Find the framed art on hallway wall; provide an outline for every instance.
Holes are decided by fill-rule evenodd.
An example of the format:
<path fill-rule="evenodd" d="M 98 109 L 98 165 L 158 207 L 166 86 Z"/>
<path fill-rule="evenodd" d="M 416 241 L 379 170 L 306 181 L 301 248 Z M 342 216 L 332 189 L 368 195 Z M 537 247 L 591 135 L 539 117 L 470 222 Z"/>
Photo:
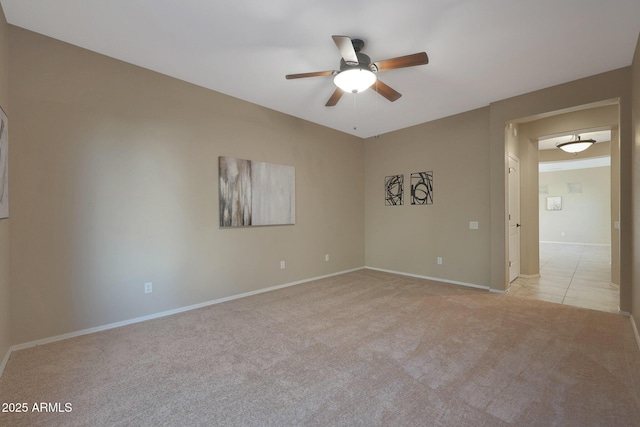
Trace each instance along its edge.
<path fill-rule="evenodd" d="M 560 196 L 554 196 L 550 197 L 547 197 L 547 210 L 552 211 L 558 211 L 562 210 L 562 197 Z"/>

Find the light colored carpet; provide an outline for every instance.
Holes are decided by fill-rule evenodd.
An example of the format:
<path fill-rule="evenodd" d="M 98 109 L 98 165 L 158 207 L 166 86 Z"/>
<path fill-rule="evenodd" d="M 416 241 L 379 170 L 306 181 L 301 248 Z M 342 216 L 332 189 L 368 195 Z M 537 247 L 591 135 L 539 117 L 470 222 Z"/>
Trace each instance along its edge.
<path fill-rule="evenodd" d="M 505 426 L 628 426 L 640 424 L 640 355 L 629 319 L 619 315 L 505 296 L 467 288 L 367 270 L 359 271 L 142 323 L 14 352 L 0 381 L 0 402 L 47 402 L 72 403 L 71 413 L 0 413 L 0 426 L 53 426 L 277 426 L 300 425 L 327 426 Z"/>

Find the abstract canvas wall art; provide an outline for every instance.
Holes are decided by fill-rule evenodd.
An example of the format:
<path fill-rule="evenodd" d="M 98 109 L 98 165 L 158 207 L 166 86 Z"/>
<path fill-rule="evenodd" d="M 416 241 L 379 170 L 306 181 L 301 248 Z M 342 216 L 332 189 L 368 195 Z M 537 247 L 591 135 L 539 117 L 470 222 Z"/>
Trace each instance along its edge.
<path fill-rule="evenodd" d="M 404 175 L 394 175 L 385 177 L 385 206 L 396 206 L 403 205 L 403 187 Z"/>
<path fill-rule="evenodd" d="M 0 107 L 0 219 L 9 217 L 9 202 L 8 179 L 8 119 L 4 111 Z"/>
<path fill-rule="evenodd" d="M 547 200 L 547 210 L 553 211 L 557 211 L 562 210 L 562 197 L 560 196 L 555 196 L 551 197 L 547 197 L 546 202 Z"/>
<path fill-rule="evenodd" d="M 234 158 L 230 157 L 219 156 L 219 218 L 221 227 L 236 227 L 295 224 L 295 167 Z"/>
<path fill-rule="evenodd" d="M 432 170 L 427 172 L 419 172 L 411 174 L 410 190 L 411 202 L 412 205 L 429 205 L 433 204 L 433 174 Z"/>

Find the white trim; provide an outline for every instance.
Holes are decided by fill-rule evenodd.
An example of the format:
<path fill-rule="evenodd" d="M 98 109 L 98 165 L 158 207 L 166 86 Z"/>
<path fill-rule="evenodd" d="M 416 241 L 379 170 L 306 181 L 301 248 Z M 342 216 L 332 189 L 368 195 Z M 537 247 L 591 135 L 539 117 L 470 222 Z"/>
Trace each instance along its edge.
<path fill-rule="evenodd" d="M 529 279 L 538 278 L 540 277 L 540 274 L 527 275 L 521 274 L 518 276 L 525 279 Z"/>
<path fill-rule="evenodd" d="M 508 293 L 508 289 L 506 290 L 501 290 L 492 288 L 488 288 L 488 291 L 491 293 L 493 293 L 505 295 Z"/>
<path fill-rule="evenodd" d="M 417 278 L 431 280 L 446 283 L 487 290 L 490 291 L 490 288 L 487 286 L 468 283 L 427 276 L 419 275 L 414 274 L 383 269 L 366 266 L 365 268 L 367 269 L 389 273 L 394 274 Z M 499 292 L 504 292 L 502 291 L 496 291 Z"/>
<path fill-rule="evenodd" d="M 0 377 L 2 377 L 4 370 L 8 362 L 12 352 L 12 348 L 10 347 L 7 352 L 4 358 L 0 364 Z"/>
<path fill-rule="evenodd" d="M 105 325 L 64 334 L 20 344 L 12 346 L 9 352 L 15 351 L 76 337 L 129 325 L 172 315 L 205 307 L 246 297 L 301 284 L 317 280 L 331 277 L 363 269 L 364 267 L 357 268 L 301 280 L 271 287 L 230 296 L 192 305 L 126 320 Z M 9 354 L 6 358 L 8 361 Z"/>
<path fill-rule="evenodd" d="M 631 322 L 636 340 L 639 349 L 640 351 L 640 335 L 633 316 L 631 314 L 629 317 Z"/>

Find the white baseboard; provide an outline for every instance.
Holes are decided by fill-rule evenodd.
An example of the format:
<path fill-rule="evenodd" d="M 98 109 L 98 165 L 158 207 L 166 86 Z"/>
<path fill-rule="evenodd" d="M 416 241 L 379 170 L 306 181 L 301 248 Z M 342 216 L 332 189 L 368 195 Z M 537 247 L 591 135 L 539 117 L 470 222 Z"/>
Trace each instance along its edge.
<path fill-rule="evenodd" d="M 525 278 L 523 279 L 528 279 L 539 278 L 540 276 L 540 274 L 527 275 L 521 274 L 517 277 Z"/>
<path fill-rule="evenodd" d="M 633 315 L 630 315 L 629 317 L 631 322 L 636 340 L 639 349 L 640 351 L 640 335 L 634 319 Z"/>
<path fill-rule="evenodd" d="M 10 347 L 7 352 L 4 358 L 3 359 L 0 363 L 0 377 L 2 377 L 5 368 L 7 364 L 12 352 L 12 348 Z"/>
<path fill-rule="evenodd" d="M 492 292 L 503 293 L 505 291 L 493 290 L 487 286 L 469 283 L 450 280 L 434 277 L 420 275 L 378 268 L 366 266 L 365 268 L 368 269 L 378 271 L 405 276 L 436 281 L 446 283 L 487 290 Z"/>
<path fill-rule="evenodd" d="M 288 283 L 235 295 L 166 311 L 96 327 L 68 333 L 24 343 L 15 345 L 11 347 L 4 363 L 7 361 L 11 352 L 46 344 L 71 338 L 125 326 L 172 315 L 205 307 L 229 301 L 271 291 L 339 275 L 363 269 L 363 267 L 347 270 L 325 275 Z M 0 366 L 4 369 L 4 364 Z"/>

